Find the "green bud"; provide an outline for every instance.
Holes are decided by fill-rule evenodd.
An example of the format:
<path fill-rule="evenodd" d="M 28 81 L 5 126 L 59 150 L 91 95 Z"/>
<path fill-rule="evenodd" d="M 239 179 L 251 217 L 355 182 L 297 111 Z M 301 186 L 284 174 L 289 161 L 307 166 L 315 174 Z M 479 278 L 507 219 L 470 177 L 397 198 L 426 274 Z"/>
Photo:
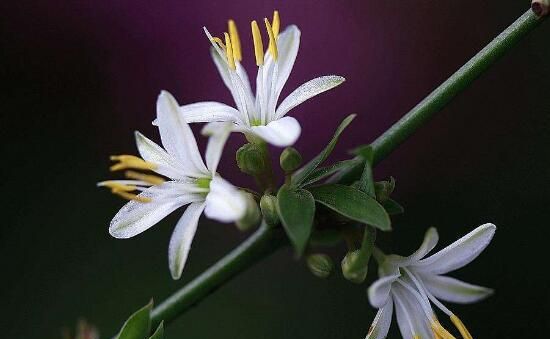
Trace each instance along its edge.
<path fill-rule="evenodd" d="M 328 255 L 322 254 L 312 254 L 307 257 L 306 261 L 307 265 L 311 272 L 316 276 L 320 278 L 326 278 L 332 273 L 334 266 L 332 259 Z"/>
<path fill-rule="evenodd" d="M 241 171 L 247 174 L 252 175 L 256 175 L 265 171 L 268 165 L 266 162 L 265 151 L 265 146 L 253 143 L 249 143 L 244 145 L 238 150 L 236 154 L 236 158 L 237 164 Z"/>
<path fill-rule="evenodd" d="M 395 179 L 391 176 L 389 181 L 384 181 L 376 182 L 375 185 L 376 197 L 379 202 L 384 202 L 388 200 L 393 192 L 395 188 Z"/>
<path fill-rule="evenodd" d="M 246 231 L 250 229 L 258 224 L 261 218 L 260 211 L 256 202 L 253 197 L 251 193 L 243 193 L 247 195 L 247 206 L 245 214 L 241 219 L 236 222 L 237 228 L 242 231 Z"/>
<path fill-rule="evenodd" d="M 365 279 L 367 275 L 368 271 L 368 260 L 366 264 L 359 261 L 363 261 L 360 250 L 357 250 L 352 252 L 348 252 L 344 258 L 341 263 L 342 272 L 345 278 L 350 281 L 356 283 L 362 283 Z"/>
<path fill-rule="evenodd" d="M 302 162 L 302 157 L 296 149 L 292 147 L 288 147 L 283 150 L 280 156 L 280 165 L 283 170 L 288 173 L 295 171 L 299 167 Z"/>
<path fill-rule="evenodd" d="M 277 210 L 277 199 L 275 196 L 266 194 L 261 198 L 260 202 L 260 206 L 262 214 L 266 222 L 270 226 L 276 226 L 279 222 L 279 216 Z"/>

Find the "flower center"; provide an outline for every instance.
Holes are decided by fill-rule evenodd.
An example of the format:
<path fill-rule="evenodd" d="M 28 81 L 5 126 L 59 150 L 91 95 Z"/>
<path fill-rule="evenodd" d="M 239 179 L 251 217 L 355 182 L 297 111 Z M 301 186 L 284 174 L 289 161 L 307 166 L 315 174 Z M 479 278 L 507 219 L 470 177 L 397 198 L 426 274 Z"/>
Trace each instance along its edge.
<path fill-rule="evenodd" d="M 210 184 L 212 180 L 211 178 L 197 178 L 195 184 L 196 182 L 197 187 L 201 188 L 202 189 L 208 189 L 210 188 Z"/>

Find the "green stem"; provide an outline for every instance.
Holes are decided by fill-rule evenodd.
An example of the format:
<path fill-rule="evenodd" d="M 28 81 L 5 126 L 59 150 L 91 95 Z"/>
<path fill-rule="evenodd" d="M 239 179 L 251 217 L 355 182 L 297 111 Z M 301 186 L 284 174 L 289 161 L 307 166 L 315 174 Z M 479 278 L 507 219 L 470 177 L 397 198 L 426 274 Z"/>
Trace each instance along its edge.
<path fill-rule="evenodd" d="M 434 114 L 440 110 L 484 71 L 509 50 L 522 38 L 537 26 L 543 19 L 536 16 L 532 11 L 528 10 L 509 27 L 421 102 L 371 144 L 374 152 L 374 163 L 377 163 L 386 157 L 418 129 L 426 123 Z M 207 296 L 217 288 L 274 251 L 285 243 L 281 229 L 271 229 L 263 224 L 252 236 L 223 258 L 155 308 L 152 314 L 154 326 L 162 320 L 168 323 Z M 362 170 L 365 163 L 361 162 L 354 169 Z M 375 249 L 374 256 L 378 254 Z"/>
<path fill-rule="evenodd" d="M 258 230 L 231 252 L 182 288 L 154 308 L 152 312 L 153 329 L 162 321 L 166 324 L 172 321 L 179 315 L 195 305 L 219 287 L 244 270 L 281 247 L 286 243 L 284 235 L 280 228 L 276 229 L 271 228 L 263 222 Z"/>

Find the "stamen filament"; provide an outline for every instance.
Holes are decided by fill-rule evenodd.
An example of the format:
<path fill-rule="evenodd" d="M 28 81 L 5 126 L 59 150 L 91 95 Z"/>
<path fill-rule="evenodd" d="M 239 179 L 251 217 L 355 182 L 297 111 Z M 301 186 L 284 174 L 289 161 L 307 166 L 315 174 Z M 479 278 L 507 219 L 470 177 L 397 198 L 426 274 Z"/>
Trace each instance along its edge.
<path fill-rule="evenodd" d="M 264 51 L 262 39 L 260 31 L 257 23 L 255 20 L 251 22 L 251 27 L 253 38 L 255 53 L 256 62 L 257 66 L 259 66 L 263 65 L 264 61 Z"/>
<path fill-rule="evenodd" d="M 140 158 L 132 155 L 114 155 L 110 157 L 110 160 L 115 161 L 119 161 L 119 163 L 111 166 L 110 169 L 112 171 L 116 171 L 126 169 L 134 169 L 149 170 L 153 170 L 157 168 L 155 164 L 147 162 Z"/>
<path fill-rule="evenodd" d="M 267 18 L 264 19 L 265 23 L 267 32 L 269 36 L 269 44 L 268 49 L 274 60 L 277 60 L 278 56 L 278 53 L 277 46 L 274 34 L 272 27 Z"/>
<path fill-rule="evenodd" d="M 226 46 L 227 47 L 226 50 L 227 59 L 229 66 L 232 70 L 236 70 L 236 66 L 233 51 L 232 42 L 228 33 L 224 33 Z"/>
<path fill-rule="evenodd" d="M 275 39 L 277 39 L 280 29 L 280 20 L 279 13 L 276 9 L 273 14 L 272 29 Z"/>
<path fill-rule="evenodd" d="M 217 44 L 218 44 L 218 46 L 224 50 L 222 51 L 226 51 L 226 47 L 222 40 L 220 38 L 216 37 L 212 37 L 212 41 Z"/>
<path fill-rule="evenodd" d="M 148 183 L 154 185 L 159 185 L 165 182 L 166 181 L 162 178 L 158 176 L 145 174 L 134 171 L 126 171 L 125 174 L 126 177 L 132 179 L 140 180 Z"/>
<path fill-rule="evenodd" d="M 470 333 L 467 329 L 464 324 L 456 315 L 452 314 L 450 317 L 450 318 L 452 322 L 459 331 L 463 338 L 466 339 L 473 339 L 472 335 Z"/>
<path fill-rule="evenodd" d="M 235 23 L 232 19 L 228 21 L 228 29 L 231 41 L 232 41 L 233 53 L 234 57 L 237 61 L 241 61 L 242 59 L 241 44 L 236 24 Z"/>

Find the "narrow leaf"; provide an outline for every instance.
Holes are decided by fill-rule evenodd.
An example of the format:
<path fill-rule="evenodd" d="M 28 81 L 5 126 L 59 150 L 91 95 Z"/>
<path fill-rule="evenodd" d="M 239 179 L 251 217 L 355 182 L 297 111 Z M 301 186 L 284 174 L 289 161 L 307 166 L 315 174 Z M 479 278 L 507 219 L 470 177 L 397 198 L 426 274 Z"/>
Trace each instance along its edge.
<path fill-rule="evenodd" d="M 119 333 L 116 337 L 116 339 L 144 339 L 148 337 L 151 329 L 151 323 L 150 316 L 153 305 L 152 299 L 147 305 L 137 311 L 128 318 L 122 327 Z"/>
<path fill-rule="evenodd" d="M 336 184 L 331 184 L 309 188 L 309 190 L 316 201 L 324 205 L 346 217 L 365 224 L 371 225 L 384 231 L 391 231 L 391 222 L 388 214 L 384 208 L 373 198 L 367 194 L 353 187 Z"/>
<path fill-rule="evenodd" d="M 404 213 L 404 208 L 398 203 L 394 200 L 390 198 L 391 199 L 386 200 L 382 205 L 386 210 L 389 215 L 393 215 L 400 214 Z"/>
<path fill-rule="evenodd" d="M 301 187 L 307 186 L 319 181 L 337 172 L 354 166 L 358 163 L 362 162 L 362 160 L 356 159 L 346 160 L 337 162 L 329 166 L 324 167 L 315 169 L 304 181 L 300 186 Z"/>
<path fill-rule="evenodd" d="M 151 337 L 148 338 L 150 339 L 163 339 L 164 337 L 164 331 L 163 320 L 159 325 L 156 330 Z"/>
<path fill-rule="evenodd" d="M 315 202 L 310 192 L 304 189 L 284 185 L 280 189 L 277 195 L 278 206 L 277 206 L 281 221 L 290 240 L 299 256 L 303 253 L 311 234 L 315 210 Z"/>
<path fill-rule="evenodd" d="M 293 175 L 291 181 L 293 185 L 299 185 L 328 157 L 333 150 L 341 134 L 344 130 L 351 122 L 355 118 L 356 114 L 352 114 L 345 118 L 339 126 L 335 132 L 334 136 L 324 150 Z"/>

